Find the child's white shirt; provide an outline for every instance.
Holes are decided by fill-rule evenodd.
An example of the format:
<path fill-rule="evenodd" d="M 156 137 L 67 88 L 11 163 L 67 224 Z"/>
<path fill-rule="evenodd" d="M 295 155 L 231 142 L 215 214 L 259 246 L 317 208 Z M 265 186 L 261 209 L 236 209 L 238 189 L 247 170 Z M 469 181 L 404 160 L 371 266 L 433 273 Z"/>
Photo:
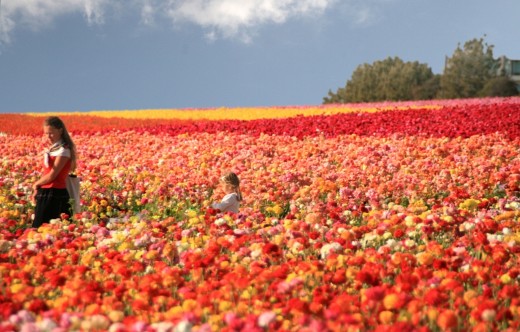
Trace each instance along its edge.
<path fill-rule="evenodd" d="M 238 213 L 239 211 L 239 207 L 240 203 L 238 199 L 238 195 L 235 193 L 231 193 L 226 195 L 225 195 L 221 202 L 219 203 L 214 203 L 210 206 L 215 209 L 218 209 L 223 212 L 231 212 Z"/>

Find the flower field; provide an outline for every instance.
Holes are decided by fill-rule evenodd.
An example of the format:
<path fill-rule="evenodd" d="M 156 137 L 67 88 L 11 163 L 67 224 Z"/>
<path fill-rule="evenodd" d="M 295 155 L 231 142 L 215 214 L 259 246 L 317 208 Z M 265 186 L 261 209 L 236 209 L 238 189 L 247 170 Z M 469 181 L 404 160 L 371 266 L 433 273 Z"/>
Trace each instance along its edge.
<path fill-rule="evenodd" d="M 146 118 L 138 111 L 99 113 L 70 113 L 61 115 L 78 147 L 78 172 L 82 182 L 82 213 L 57 219 L 38 229 L 29 229 L 33 205 L 29 200 L 31 184 L 40 176 L 43 116 L 32 114 L 0 114 L 0 331 L 496 331 L 519 331 L 520 325 L 520 98 L 440 101 L 435 104 L 402 103 L 283 109 L 279 108 L 203 110 L 203 115 L 162 111 Z M 239 215 L 212 210 L 209 205 L 224 195 L 217 186 L 219 175 L 230 170 L 238 173 L 244 198 Z"/>

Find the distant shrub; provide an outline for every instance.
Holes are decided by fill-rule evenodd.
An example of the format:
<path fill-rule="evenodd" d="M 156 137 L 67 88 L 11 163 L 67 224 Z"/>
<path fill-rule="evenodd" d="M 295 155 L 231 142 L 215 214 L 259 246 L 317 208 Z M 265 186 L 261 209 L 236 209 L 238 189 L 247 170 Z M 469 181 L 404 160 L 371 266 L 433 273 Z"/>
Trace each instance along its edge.
<path fill-rule="evenodd" d="M 515 96 L 519 95 L 519 91 L 517 90 L 516 83 L 507 77 L 503 76 L 491 78 L 484 86 L 480 93 L 480 96 L 485 97 L 504 97 Z"/>

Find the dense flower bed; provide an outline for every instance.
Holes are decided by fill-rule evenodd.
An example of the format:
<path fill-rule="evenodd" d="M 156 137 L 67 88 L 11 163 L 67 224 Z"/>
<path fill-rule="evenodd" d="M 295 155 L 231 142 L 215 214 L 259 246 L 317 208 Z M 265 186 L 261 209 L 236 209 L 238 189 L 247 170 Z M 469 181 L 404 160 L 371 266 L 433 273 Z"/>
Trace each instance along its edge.
<path fill-rule="evenodd" d="M 2 114 L 0 178 L 0 330 L 221 331 L 365 331 L 469 331 L 518 330 L 520 326 L 520 227 L 518 223 L 520 215 L 520 104 L 516 99 L 445 103 L 440 109 L 422 108 L 374 112 L 244 121 L 191 121 L 94 118 L 95 122 L 81 121 L 83 115 L 66 116 L 79 150 L 83 213 L 53 221 L 37 230 L 26 229 L 33 207 L 28 198 L 30 185 L 39 174 L 39 162 L 41 117 Z M 230 169 L 239 174 L 245 199 L 239 215 L 223 214 L 208 208 L 210 202 L 223 196 L 216 187 L 219 174 Z M 19 123 L 30 123 L 23 130 Z"/>

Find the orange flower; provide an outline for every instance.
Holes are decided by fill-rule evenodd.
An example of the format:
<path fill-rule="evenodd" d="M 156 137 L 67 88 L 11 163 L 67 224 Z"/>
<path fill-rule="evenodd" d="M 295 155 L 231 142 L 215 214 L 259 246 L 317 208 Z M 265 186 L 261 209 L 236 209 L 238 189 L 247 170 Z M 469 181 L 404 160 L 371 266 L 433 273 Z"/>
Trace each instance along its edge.
<path fill-rule="evenodd" d="M 387 325 L 393 322 L 394 320 L 395 315 L 392 311 L 384 310 L 386 311 L 381 311 L 379 314 L 379 321 L 383 324 Z"/>
<path fill-rule="evenodd" d="M 399 297 L 397 294 L 393 293 L 386 295 L 383 300 L 383 304 L 385 309 L 389 310 L 396 309 L 398 306 L 399 301 Z"/>
<path fill-rule="evenodd" d="M 439 314 L 436 321 L 438 326 L 442 329 L 444 330 L 448 330 L 455 327 L 457 325 L 458 321 L 457 316 L 452 310 L 448 309 L 439 313 Z"/>

